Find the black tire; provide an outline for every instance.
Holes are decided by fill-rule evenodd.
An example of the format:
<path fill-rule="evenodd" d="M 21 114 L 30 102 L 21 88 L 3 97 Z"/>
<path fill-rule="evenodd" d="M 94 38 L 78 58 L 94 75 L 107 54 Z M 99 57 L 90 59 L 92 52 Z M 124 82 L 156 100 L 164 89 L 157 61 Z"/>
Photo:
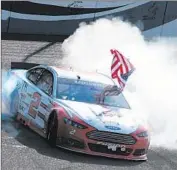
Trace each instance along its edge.
<path fill-rule="evenodd" d="M 47 131 L 47 141 L 50 146 L 55 147 L 56 147 L 57 134 L 58 130 L 58 123 L 57 114 L 55 113 L 53 113 L 50 117 L 49 119 Z"/>
<path fill-rule="evenodd" d="M 15 93 L 12 93 L 10 100 L 11 100 L 10 103 L 10 114 L 14 120 L 15 119 L 16 119 L 18 111 L 19 99 L 18 93 L 17 92 L 13 92 Z"/>

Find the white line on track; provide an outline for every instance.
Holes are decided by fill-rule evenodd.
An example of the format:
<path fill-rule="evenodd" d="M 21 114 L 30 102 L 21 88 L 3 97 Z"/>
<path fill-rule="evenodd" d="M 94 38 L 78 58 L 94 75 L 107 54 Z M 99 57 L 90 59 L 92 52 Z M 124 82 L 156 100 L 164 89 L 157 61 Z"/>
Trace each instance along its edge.
<path fill-rule="evenodd" d="M 14 139 L 14 137 L 10 136 L 2 136 L 2 139 Z"/>
<path fill-rule="evenodd" d="M 2 144 L 2 147 L 5 146 L 18 148 L 27 148 L 27 146 L 21 145 L 12 145 L 6 144 Z"/>

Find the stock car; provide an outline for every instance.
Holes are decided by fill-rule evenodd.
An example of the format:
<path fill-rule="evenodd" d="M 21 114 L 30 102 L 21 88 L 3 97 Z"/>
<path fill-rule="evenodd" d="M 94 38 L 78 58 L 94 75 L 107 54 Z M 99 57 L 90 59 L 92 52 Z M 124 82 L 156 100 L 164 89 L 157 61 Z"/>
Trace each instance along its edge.
<path fill-rule="evenodd" d="M 61 147 L 70 150 L 87 154 L 107 157 L 120 159 L 135 160 L 147 160 L 147 155 L 150 143 L 150 137 L 148 127 L 140 121 L 138 117 L 131 114 L 131 108 L 124 95 L 112 79 L 108 76 L 98 72 L 88 73 L 60 67 L 50 66 L 38 64 L 20 63 L 13 63 L 13 67 L 10 69 L 9 74 L 10 79 L 16 79 L 16 85 L 10 96 L 10 111 L 15 115 L 16 119 L 33 130 L 46 139 L 47 142 L 53 147 Z"/>

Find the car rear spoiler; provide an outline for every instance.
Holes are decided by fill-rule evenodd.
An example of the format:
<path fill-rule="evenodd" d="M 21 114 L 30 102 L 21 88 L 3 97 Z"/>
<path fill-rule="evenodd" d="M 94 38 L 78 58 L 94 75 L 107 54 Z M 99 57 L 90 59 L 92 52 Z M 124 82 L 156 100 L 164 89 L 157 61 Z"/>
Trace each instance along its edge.
<path fill-rule="evenodd" d="M 33 67 L 40 65 L 41 64 L 32 63 L 18 62 L 11 62 L 11 69 L 23 69 L 27 70 Z"/>

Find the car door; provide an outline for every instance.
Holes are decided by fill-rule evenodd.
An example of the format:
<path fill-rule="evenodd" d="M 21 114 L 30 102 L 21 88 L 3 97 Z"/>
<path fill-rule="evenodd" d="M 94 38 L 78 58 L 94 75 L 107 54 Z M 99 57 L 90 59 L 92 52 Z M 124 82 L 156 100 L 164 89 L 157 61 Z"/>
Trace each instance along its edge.
<path fill-rule="evenodd" d="M 47 70 L 45 70 L 42 74 L 39 80 L 37 81 L 36 86 L 39 89 L 38 94 L 34 94 L 38 97 L 36 98 L 40 98 L 40 103 L 38 107 L 36 121 L 40 127 L 41 128 L 45 131 L 46 126 L 49 114 L 51 113 L 53 106 L 53 102 L 54 84 L 54 76 L 51 71 Z M 30 115 L 32 112 L 32 110 L 29 110 Z M 32 104 L 35 106 L 35 103 Z"/>
<path fill-rule="evenodd" d="M 26 104 L 25 112 L 23 113 L 28 120 L 28 123 L 30 127 L 39 132 L 40 131 L 45 131 L 46 123 L 48 116 L 50 113 L 52 108 L 53 98 L 52 99 L 53 94 L 54 76 L 50 71 L 45 68 L 41 67 L 40 67 L 29 70 L 26 75 L 26 76 L 28 84 L 27 95 L 28 97 L 25 102 Z"/>
<path fill-rule="evenodd" d="M 36 112 L 32 114 L 29 111 L 29 107 L 30 109 L 32 100 L 36 100 L 36 107 L 35 107 L 36 109 L 38 104 L 39 106 L 40 100 L 39 95 L 37 96 L 38 92 L 39 94 L 37 87 L 36 89 L 36 84 L 38 80 L 42 74 L 44 70 L 44 68 L 40 67 L 36 67 L 38 68 L 33 68 L 29 70 L 26 72 L 26 76 L 23 79 L 23 81 L 21 89 L 21 96 L 22 96 L 20 101 L 19 110 L 19 114 L 23 116 L 27 122 L 28 125 L 32 120 L 36 118 Z"/>

